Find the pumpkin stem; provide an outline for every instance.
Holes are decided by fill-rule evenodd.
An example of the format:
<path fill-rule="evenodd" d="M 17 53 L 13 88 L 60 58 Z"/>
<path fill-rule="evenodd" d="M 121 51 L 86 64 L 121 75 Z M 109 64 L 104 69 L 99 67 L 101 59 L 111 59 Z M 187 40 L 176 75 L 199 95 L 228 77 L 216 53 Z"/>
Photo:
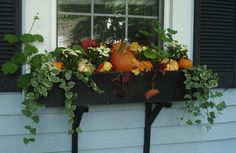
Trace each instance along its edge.
<path fill-rule="evenodd" d="M 128 45 L 127 41 L 122 41 L 120 47 L 118 51 L 121 52 L 125 52 L 125 51 L 128 46 Z"/>

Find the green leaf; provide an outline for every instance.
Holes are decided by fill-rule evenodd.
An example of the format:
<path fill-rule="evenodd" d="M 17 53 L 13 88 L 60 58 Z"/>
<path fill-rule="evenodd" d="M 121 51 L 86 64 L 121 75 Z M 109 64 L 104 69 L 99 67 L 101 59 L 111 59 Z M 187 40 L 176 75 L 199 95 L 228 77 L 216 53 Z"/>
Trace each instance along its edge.
<path fill-rule="evenodd" d="M 24 128 L 28 130 L 32 129 L 30 125 L 25 125 L 25 127 Z"/>
<path fill-rule="evenodd" d="M 52 74 L 54 75 L 58 75 L 60 72 L 60 70 L 56 68 L 53 67 L 51 71 Z"/>
<path fill-rule="evenodd" d="M 47 97 L 48 93 L 47 94 L 47 89 L 45 87 L 41 86 L 39 89 L 39 93 L 45 97 Z"/>
<path fill-rule="evenodd" d="M 35 41 L 42 42 L 44 41 L 44 39 L 42 35 L 38 34 L 34 34 L 33 36 Z"/>
<path fill-rule="evenodd" d="M 36 97 L 34 93 L 33 92 L 29 92 L 28 94 L 27 92 L 25 99 L 28 100 L 34 100 Z"/>
<path fill-rule="evenodd" d="M 159 56 L 158 55 L 156 51 L 151 49 L 146 49 L 144 52 L 145 57 L 151 59 L 155 59 Z"/>
<path fill-rule="evenodd" d="M 37 87 L 38 86 L 38 82 L 36 78 L 32 78 L 30 81 L 30 82 L 33 87 Z"/>
<path fill-rule="evenodd" d="M 45 79 L 43 82 L 44 85 L 49 88 L 53 86 L 53 82 L 52 84 L 49 80 Z"/>
<path fill-rule="evenodd" d="M 26 44 L 34 42 L 35 40 L 33 35 L 28 33 L 24 33 L 26 34 L 23 34 L 20 38 L 21 41 Z"/>
<path fill-rule="evenodd" d="M 74 130 L 72 129 L 68 129 L 68 133 L 69 135 L 73 134 Z"/>
<path fill-rule="evenodd" d="M 68 81 L 67 87 L 71 89 L 72 88 L 74 87 L 75 83 L 76 82 L 71 81 L 69 83 Z"/>
<path fill-rule="evenodd" d="M 73 96 L 73 92 L 65 92 L 65 96 L 67 99 L 71 99 Z"/>
<path fill-rule="evenodd" d="M 70 70 L 66 71 L 65 76 L 66 80 L 70 80 L 72 76 L 72 72 L 73 71 Z"/>
<path fill-rule="evenodd" d="M 16 55 L 15 53 L 11 59 L 12 62 L 18 66 L 23 65 L 26 61 L 27 60 L 24 54 L 22 53 L 16 53 Z"/>
<path fill-rule="evenodd" d="M 186 124 L 191 125 L 194 123 L 190 120 L 188 120 L 187 119 Z"/>
<path fill-rule="evenodd" d="M 32 128 L 31 130 L 30 128 L 30 134 L 35 135 L 36 135 L 36 128 Z"/>
<path fill-rule="evenodd" d="M 31 58 L 30 63 L 32 67 L 39 68 L 40 69 L 42 65 L 43 60 L 45 57 L 46 56 L 42 54 L 39 54 L 35 55 Z"/>
<path fill-rule="evenodd" d="M 14 43 L 18 42 L 18 40 L 17 36 L 16 36 L 12 34 L 7 34 L 5 35 L 4 36 L 4 41 L 6 41 L 10 43 Z"/>
<path fill-rule="evenodd" d="M 198 119 L 196 120 L 195 121 L 196 124 L 201 124 L 201 120 Z"/>
<path fill-rule="evenodd" d="M 210 124 L 214 124 L 214 119 L 210 117 L 207 117 L 207 119 Z"/>
<path fill-rule="evenodd" d="M 209 113 L 210 117 L 212 118 L 216 118 L 215 114 L 216 113 L 212 111 L 212 112 Z"/>
<path fill-rule="evenodd" d="M 55 76 L 55 75 L 49 75 L 48 77 L 49 81 L 53 82 L 54 83 L 58 83 L 60 79 L 58 79 L 60 78 Z"/>
<path fill-rule="evenodd" d="M 27 118 L 32 116 L 32 112 L 28 111 L 29 110 L 25 109 L 23 110 L 22 111 L 23 115 L 27 117 Z"/>
<path fill-rule="evenodd" d="M 28 44 L 26 44 L 24 50 L 24 55 L 27 57 L 32 55 L 38 52 L 38 50 L 35 46 Z"/>
<path fill-rule="evenodd" d="M 77 134 L 78 133 L 82 133 L 82 129 L 78 127 L 76 129 Z"/>
<path fill-rule="evenodd" d="M 29 139 L 25 138 L 23 138 L 23 140 L 24 144 L 28 144 L 30 142 Z"/>
<path fill-rule="evenodd" d="M 5 75 L 10 74 L 12 74 L 16 72 L 18 68 L 19 67 L 15 64 L 11 62 L 8 62 L 2 65 L 2 70 Z"/>
<path fill-rule="evenodd" d="M 39 123 L 40 119 L 38 115 L 35 115 L 34 117 L 33 115 L 31 119 L 36 123 Z"/>
<path fill-rule="evenodd" d="M 21 74 L 17 80 L 17 86 L 23 89 L 27 89 L 29 87 L 31 78 L 31 74 L 23 74 L 22 76 Z"/>

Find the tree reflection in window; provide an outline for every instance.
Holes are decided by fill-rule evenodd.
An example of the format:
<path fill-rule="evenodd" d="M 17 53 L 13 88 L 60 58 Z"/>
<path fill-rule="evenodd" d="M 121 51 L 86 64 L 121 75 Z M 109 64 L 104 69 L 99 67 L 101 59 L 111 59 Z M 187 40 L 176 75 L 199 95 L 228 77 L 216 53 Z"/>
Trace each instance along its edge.
<path fill-rule="evenodd" d="M 116 40 L 125 39 L 132 41 L 137 41 L 142 44 L 149 45 L 150 41 L 146 39 L 146 37 L 139 33 L 140 30 L 144 30 L 152 33 L 152 27 L 151 25 L 152 21 L 158 20 L 159 12 L 159 0 L 58 0 L 58 46 L 70 46 L 71 44 L 76 43 L 83 39 L 88 38 L 92 38 L 96 39 L 101 42 L 111 43 Z"/>

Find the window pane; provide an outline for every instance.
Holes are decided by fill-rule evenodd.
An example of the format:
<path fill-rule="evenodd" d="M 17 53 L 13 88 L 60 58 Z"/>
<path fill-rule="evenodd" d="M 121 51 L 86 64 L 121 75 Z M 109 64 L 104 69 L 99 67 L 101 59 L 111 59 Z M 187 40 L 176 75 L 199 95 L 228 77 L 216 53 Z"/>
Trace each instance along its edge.
<path fill-rule="evenodd" d="M 59 12 L 75 12 L 86 13 L 90 13 L 91 11 L 91 0 L 59 0 L 58 3 L 58 8 Z"/>
<path fill-rule="evenodd" d="M 141 19 L 133 18 L 129 18 L 128 23 L 128 37 L 130 42 L 131 42 L 135 41 L 140 43 L 141 44 L 146 45 L 150 45 L 150 42 L 154 43 L 157 42 L 157 39 L 155 35 L 148 37 L 148 38 L 140 33 L 138 32 L 141 30 L 142 30 L 146 31 L 150 33 L 155 33 L 153 32 L 152 23 L 157 20 L 155 19 Z"/>
<path fill-rule="evenodd" d="M 67 47 L 74 43 L 75 43 L 82 39 L 86 38 L 90 38 L 91 30 L 90 24 L 91 22 L 91 17 L 83 16 L 64 15 L 59 15 L 58 20 L 58 46 L 61 47 Z"/>
<path fill-rule="evenodd" d="M 124 39 L 125 33 L 125 18 L 107 17 L 95 17 L 94 24 L 94 33 L 95 39 L 96 39 L 100 42 L 104 42 L 109 43 L 113 42 L 115 40 Z"/>
<path fill-rule="evenodd" d="M 94 0 L 94 12 L 97 13 L 116 14 L 125 14 L 125 0 Z"/>
<path fill-rule="evenodd" d="M 128 9 L 129 15 L 135 15 L 152 16 L 157 16 L 159 12 L 159 0 L 128 0 Z"/>

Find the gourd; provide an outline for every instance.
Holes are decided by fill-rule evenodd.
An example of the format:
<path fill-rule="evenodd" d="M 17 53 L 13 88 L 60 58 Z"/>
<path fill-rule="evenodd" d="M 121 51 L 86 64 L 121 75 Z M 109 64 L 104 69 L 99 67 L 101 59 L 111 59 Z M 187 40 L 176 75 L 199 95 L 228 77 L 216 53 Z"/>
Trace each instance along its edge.
<path fill-rule="evenodd" d="M 181 58 L 178 62 L 178 63 L 180 69 L 190 68 L 194 65 L 193 64 L 192 60 L 185 58 Z"/>
<path fill-rule="evenodd" d="M 133 66 L 132 60 L 136 58 L 135 57 L 134 54 L 131 53 L 128 48 L 129 48 L 127 42 L 121 42 L 120 46 L 119 47 L 117 46 L 119 45 L 113 46 L 113 48 L 112 53 L 110 61 L 113 67 L 113 70 L 117 72 L 127 72 L 132 71 L 130 70 L 134 67 Z M 118 47 L 119 49 L 117 49 Z"/>
<path fill-rule="evenodd" d="M 167 71 L 178 71 L 179 70 L 179 66 L 176 60 L 170 59 L 165 59 L 161 61 L 161 64 L 164 64 L 165 66 L 164 70 Z"/>
<path fill-rule="evenodd" d="M 59 70 L 63 70 L 64 68 L 64 64 L 61 62 L 54 61 L 54 62 L 51 63 L 55 66 L 53 67 L 55 67 L 59 69 Z"/>

